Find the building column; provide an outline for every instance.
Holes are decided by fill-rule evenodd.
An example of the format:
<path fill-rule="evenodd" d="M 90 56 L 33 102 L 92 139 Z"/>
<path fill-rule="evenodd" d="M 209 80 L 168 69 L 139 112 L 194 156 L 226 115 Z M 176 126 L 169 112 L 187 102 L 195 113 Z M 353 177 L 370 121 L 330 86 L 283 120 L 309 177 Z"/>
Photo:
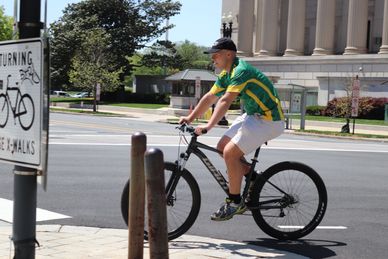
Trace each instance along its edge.
<path fill-rule="evenodd" d="M 351 54 L 362 54 L 367 52 L 366 46 L 367 42 L 367 35 L 368 13 L 368 1 L 364 0 L 349 0 L 348 20 L 347 37 L 347 45 L 345 49 L 344 55 Z"/>
<path fill-rule="evenodd" d="M 384 5 L 383 25 L 382 40 L 382 47 L 381 45 L 380 50 L 379 54 L 388 54 L 388 0 L 385 0 Z"/>
<path fill-rule="evenodd" d="M 304 51 L 304 38 L 305 26 L 305 22 L 306 0 L 289 0 L 288 24 L 287 27 L 287 47 L 284 56 L 292 56 L 303 55 Z"/>
<path fill-rule="evenodd" d="M 256 18 L 255 23 L 255 27 L 254 25 L 255 31 L 254 50 L 254 54 L 255 56 L 259 55 L 259 54 L 261 47 L 261 37 L 262 25 L 261 21 L 262 17 L 262 0 L 256 0 L 255 16 Z"/>
<path fill-rule="evenodd" d="M 278 34 L 279 30 L 278 28 L 279 4 L 279 0 L 262 0 L 261 21 L 261 27 L 262 25 L 261 31 L 260 46 L 261 48 L 259 52 L 259 56 L 274 56 L 277 54 L 278 38 Z"/>
<path fill-rule="evenodd" d="M 317 11 L 317 21 L 315 42 L 315 46 L 314 50 L 313 55 L 324 55 L 333 54 L 334 45 L 335 27 L 335 12 L 336 0 L 318 0 Z"/>
<path fill-rule="evenodd" d="M 237 40 L 238 55 L 243 56 L 253 56 L 253 32 L 254 16 L 254 12 L 255 0 L 244 0 L 239 2 L 238 28 L 238 42 Z"/>

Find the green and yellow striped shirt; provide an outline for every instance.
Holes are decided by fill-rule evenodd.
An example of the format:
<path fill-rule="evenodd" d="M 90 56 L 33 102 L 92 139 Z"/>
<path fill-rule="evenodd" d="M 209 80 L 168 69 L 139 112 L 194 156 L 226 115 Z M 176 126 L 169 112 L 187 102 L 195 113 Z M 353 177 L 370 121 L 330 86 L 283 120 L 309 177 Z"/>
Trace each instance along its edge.
<path fill-rule="evenodd" d="M 248 115 L 259 114 L 264 120 L 275 121 L 284 120 L 284 117 L 277 91 L 269 79 L 261 72 L 243 60 L 236 58 L 229 74 L 225 69 L 220 74 L 217 80 L 211 89 L 210 92 L 219 97 L 223 95 L 226 92 L 236 92 L 240 94 L 240 99 L 243 99 L 244 107 Z"/>

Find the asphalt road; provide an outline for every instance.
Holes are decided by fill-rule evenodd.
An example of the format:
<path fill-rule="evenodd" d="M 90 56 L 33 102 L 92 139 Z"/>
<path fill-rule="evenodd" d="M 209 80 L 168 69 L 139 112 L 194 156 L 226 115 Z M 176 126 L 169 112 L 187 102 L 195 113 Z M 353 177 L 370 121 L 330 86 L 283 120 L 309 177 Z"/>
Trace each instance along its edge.
<path fill-rule="evenodd" d="M 313 258 L 385 258 L 388 253 L 388 190 L 387 186 L 388 160 L 388 144 L 373 142 L 332 139 L 284 134 L 264 148 L 260 156 L 261 160 L 259 167 L 262 171 L 271 165 L 284 160 L 300 161 L 309 165 L 319 172 L 325 182 L 328 192 L 328 209 L 321 225 L 330 229 L 318 229 L 300 241 L 290 242 L 280 242 L 269 237 L 258 228 L 249 214 L 237 217 L 227 222 L 217 223 L 210 221 L 209 216 L 224 199 L 225 195 L 198 159 L 193 159 L 186 166 L 194 174 L 200 186 L 202 197 L 202 205 L 199 217 L 193 227 L 189 230 L 189 234 L 249 242 L 260 245 L 289 251 Z M 131 134 L 139 130 L 146 133 L 149 146 L 161 148 L 166 161 L 172 161 L 176 158 L 178 139 L 173 125 L 136 121 L 126 118 L 114 118 L 59 114 L 51 114 L 48 183 L 48 191 L 44 192 L 39 188 L 37 207 L 71 216 L 71 219 L 56 220 L 42 223 L 121 228 L 126 227 L 121 217 L 120 208 L 120 197 L 122 189 L 129 176 Z M 13 193 L 12 165 L 0 164 L 0 198 L 12 199 Z M 217 128 L 200 139 L 206 143 L 215 145 L 218 136 L 225 129 Z M 216 168 L 224 168 L 222 160 L 212 154 Z"/>

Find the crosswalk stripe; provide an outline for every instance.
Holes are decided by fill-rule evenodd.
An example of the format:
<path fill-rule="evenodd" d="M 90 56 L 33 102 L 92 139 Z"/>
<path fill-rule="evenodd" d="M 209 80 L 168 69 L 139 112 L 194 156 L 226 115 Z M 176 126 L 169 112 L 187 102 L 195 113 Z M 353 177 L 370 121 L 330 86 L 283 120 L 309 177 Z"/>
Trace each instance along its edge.
<path fill-rule="evenodd" d="M 1 198 L 0 199 L 0 220 L 12 223 L 13 219 L 13 202 L 14 201 Z M 72 218 L 69 216 L 42 209 L 38 208 L 37 209 L 36 220 L 37 222 L 42 221 L 54 220 L 59 219 Z"/>

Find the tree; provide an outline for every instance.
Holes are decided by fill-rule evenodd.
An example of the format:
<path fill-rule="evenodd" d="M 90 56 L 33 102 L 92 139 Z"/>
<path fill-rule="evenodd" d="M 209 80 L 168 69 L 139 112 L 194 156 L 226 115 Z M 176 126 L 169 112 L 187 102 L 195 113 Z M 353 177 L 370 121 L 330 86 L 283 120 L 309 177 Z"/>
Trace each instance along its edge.
<path fill-rule="evenodd" d="M 206 47 L 202 47 L 195 44 L 187 40 L 184 40 L 186 41 L 177 44 L 176 51 L 177 49 L 177 54 L 181 57 L 183 61 L 182 65 L 184 69 L 188 68 L 209 69 L 211 65 L 211 60 L 209 55 L 203 53 L 205 49 L 208 49 Z"/>
<path fill-rule="evenodd" d="M 122 69 L 114 70 L 109 69 L 109 59 L 110 55 L 109 50 L 110 35 L 102 29 L 97 28 L 92 30 L 88 31 L 83 34 L 83 40 L 80 48 L 72 59 L 72 67 L 69 73 L 70 82 L 74 83 L 78 87 L 89 92 L 93 92 L 94 100 L 94 106 L 93 110 L 96 111 L 96 91 L 98 83 L 101 87 L 101 92 L 115 90 L 120 84 L 119 76 L 122 72 Z"/>
<path fill-rule="evenodd" d="M 9 40 L 13 39 L 12 38 L 13 26 L 13 18 L 5 15 L 4 12 L 4 7 L 2 6 L 0 6 L 0 41 Z"/>
<path fill-rule="evenodd" d="M 206 48 L 198 46 L 197 45 L 186 40 L 186 41 L 176 44 L 169 41 L 158 41 L 148 48 L 141 54 L 138 53 L 134 56 L 128 59 L 135 68 L 133 72 L 134 75 L 142 73 L 142 74 L 151 75 L 171 74 L 177 71 L 191 68 L 204 69 L 211 69 L 211 60 L 209 56 L 203 53 Z"/>
<path fill-rule="evenodd" d="M 126 58 L 128 56 L 132 56 L 135 50 L 142 48 L 144 44 L 159 36 L 173 26 L 164 26 L 164 20 L 178 13 L 180 9 L 181 4 L 172 0 L 145 0 L 141 1 L 133 0 L 86 0 L 73 4 L 69 5 L 65 8 L 63 16 L 57 21 L 50 25 L 51 39 L 52 81 L 54 85 L 60 86 L 68 83 L 68 74 L 71 64 L 71 59 L 75 54 L 75 50 L 81 46 L 83 38 L 79 35 L 83 32 L 95 28 L 103 29 L 110 36 L 109 41 L 109 48 L 110 56 L 109 65 L 114 70 L 122 68 L 127 75 L 132 69 Z"/>
<path fill-rule="evenodd" d="M 181 57 L 177 52 L 175 48 L 175 44 L 169 41 L 158 41 L 147 49 L 143 55 L 140 63 L 144 66 L 152 68 L 153 67 L 159 67 L 163 70 L 163 74 L 167 74 L 167 70 L 179 70 L 183 68 L 182 64 L 183 62 Z"/>

